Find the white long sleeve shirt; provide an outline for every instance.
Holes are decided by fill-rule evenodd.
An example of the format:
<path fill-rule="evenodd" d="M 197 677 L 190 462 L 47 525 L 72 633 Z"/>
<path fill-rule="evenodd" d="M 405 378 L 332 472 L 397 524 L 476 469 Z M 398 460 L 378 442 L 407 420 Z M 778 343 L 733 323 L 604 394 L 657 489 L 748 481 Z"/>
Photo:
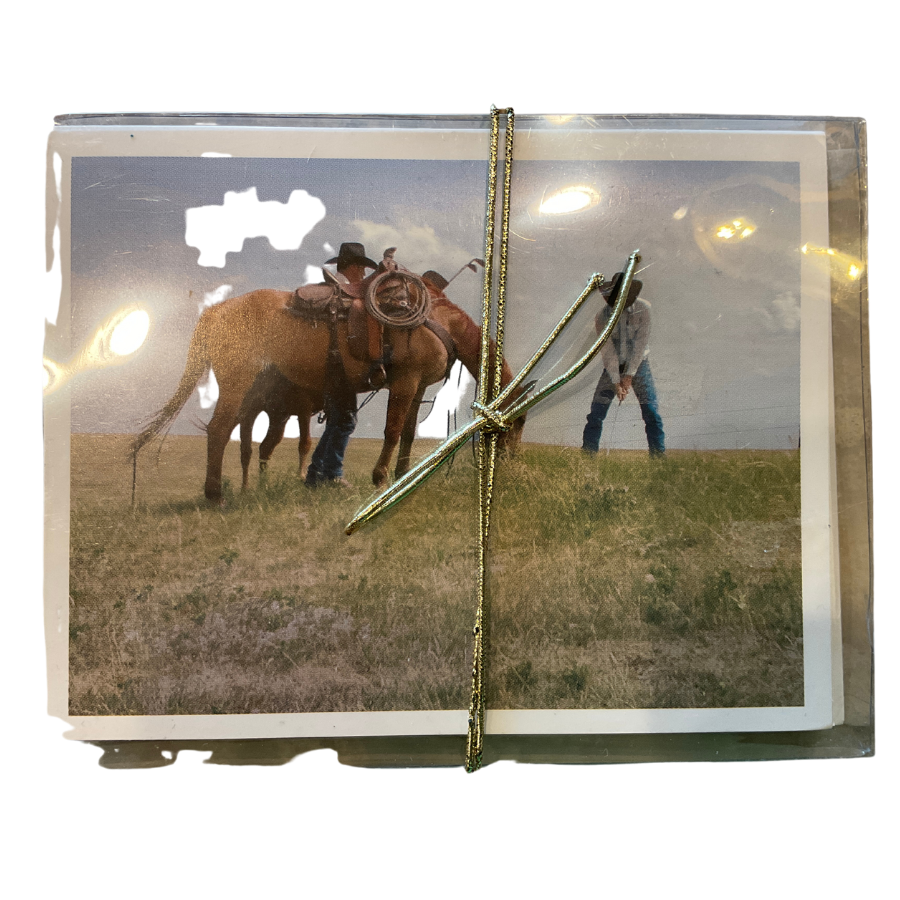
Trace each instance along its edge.
<path fill-rule="evenodd" d="M 649 355 L 649 343 L 651 320 L 651 303 L 639 298 L 631 306 L 624 310 L 611 337 L 600 349 L 605 368 L 614 385 L 620 382 L 620 373 L 633 377 L 641 363 Z M 595 326 L 598 334 L 602 331 L 612 316 L 612 307 L 607 305 L 596 315 Z"/>

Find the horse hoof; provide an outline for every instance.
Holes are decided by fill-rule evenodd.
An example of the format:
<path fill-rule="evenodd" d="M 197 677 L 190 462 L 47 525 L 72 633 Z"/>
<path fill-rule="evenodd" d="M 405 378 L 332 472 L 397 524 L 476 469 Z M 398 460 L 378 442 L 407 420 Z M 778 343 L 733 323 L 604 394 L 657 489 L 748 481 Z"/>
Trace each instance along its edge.
<path fill-rule="evenodd" d="M 372 473 L 372 481 L 375 487 L 381 487 L 385 483 L 387 479 L 387 475 L 386 471 L 382 471 L 377 469 Z"/>
<path fill-rule="evenodd" d="M 221 490 L 209 489 L 205 489 L 204 494 L 208 506 L 215 508 L 224 507 L 225 503 Z"/>

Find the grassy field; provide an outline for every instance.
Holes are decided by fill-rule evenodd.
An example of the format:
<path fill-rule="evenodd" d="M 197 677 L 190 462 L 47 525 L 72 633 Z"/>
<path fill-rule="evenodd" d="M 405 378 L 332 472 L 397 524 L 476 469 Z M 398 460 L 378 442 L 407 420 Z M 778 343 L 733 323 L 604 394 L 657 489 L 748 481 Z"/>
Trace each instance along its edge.
<path fill-rule="evenodd" d="M 458 709 L 468 706 L 476 524 L 471 454 L 462 451 L 447 477 L 440 473 L 395 511 L 350 538 L 342 528 L 371 490 L 368 476 L 380 443 L 354 438 L 345 463 L 353 488 L 306 489 L 296 474 L 295 445 L 286 441 L 274 454 L 268 479 L 243 495 L 228 489 L 226 509 L 209 509 L 202 498 L 206 440 L 176 436 L 144 453 L 139 465 L 137 503 L 131 507 L 131 470 L 122 436 L 72 435 L 70 620 L 70 712 L 74 715 L 263 713 L 347 710 Z M 794 452 L 671 452 L 664 461 L 625 451 L 590 458 L 575 449 L 525 445 L 519 457 L 501 464 L 492 558 L 490 705 L 496 708 L 629 708 L 799 705 L 803 702 L 798 453 Z M 226 473 L 232 485 L 241 483 L 236 444 L 226 453 Z"/>

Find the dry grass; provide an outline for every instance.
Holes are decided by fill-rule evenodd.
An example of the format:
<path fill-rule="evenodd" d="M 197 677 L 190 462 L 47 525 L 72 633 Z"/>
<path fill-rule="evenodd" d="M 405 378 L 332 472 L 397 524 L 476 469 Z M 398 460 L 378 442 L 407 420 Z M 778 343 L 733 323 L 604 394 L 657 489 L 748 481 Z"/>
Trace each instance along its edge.
<path fill-rule="evenodd" d="M 455 709 L 467 707 L 473 610 L 475 510 L 471 456 L 463 451 L 447 478 L 441 473 L 383 520 L 348 539 L 341 528 L 371 490 L 367 479 L 379 444 L 357 439 L 351 443 L 346 470 L 356 489 L 306 489 L 297 477 L 293 442 L 285 442 L 273 456 L 268 480 L 242 496 L 229 491 L 227 510 L 209 509 L 201 497 L 206 445 L 202 438 L 169 437 L 160 454 L 145 452 L 138 472 L 138 504 L 130 506 L 131 472 L 125 456 L 126 437 L 74 434 L 72 449 L 70 711 L 78 715 L 283 712 L 346 710 Z M 588 459 L 576 450 L 527 445 L 519 458 L 501 467 L 493 557 L 491 706 L 510 708 L 607 708 L 795 705 L 803 701 L 800 601 L 799 460 L 796 453 L 679 453 L 657 462 L 627 451 Z M 238 449 L 232 444 L 226 457 L 226 475 L 239 485 Z"/>

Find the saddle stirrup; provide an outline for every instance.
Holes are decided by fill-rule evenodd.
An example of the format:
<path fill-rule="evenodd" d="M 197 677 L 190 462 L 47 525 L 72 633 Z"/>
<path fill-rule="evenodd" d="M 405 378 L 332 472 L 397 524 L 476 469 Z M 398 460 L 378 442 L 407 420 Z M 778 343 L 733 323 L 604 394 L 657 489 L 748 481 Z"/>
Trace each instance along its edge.
<path fill-rule="evenodd" d="M 387 382 L 387 373 L 383 359 L 375 359 L 370 364 L 367 379 L 369 387 L 375 390 L 379 390 L 384 387 Z"/>

